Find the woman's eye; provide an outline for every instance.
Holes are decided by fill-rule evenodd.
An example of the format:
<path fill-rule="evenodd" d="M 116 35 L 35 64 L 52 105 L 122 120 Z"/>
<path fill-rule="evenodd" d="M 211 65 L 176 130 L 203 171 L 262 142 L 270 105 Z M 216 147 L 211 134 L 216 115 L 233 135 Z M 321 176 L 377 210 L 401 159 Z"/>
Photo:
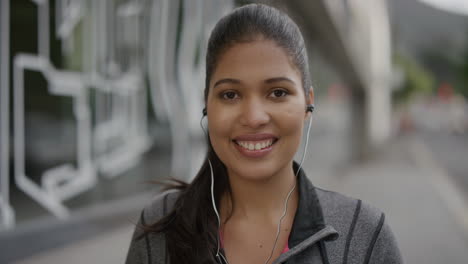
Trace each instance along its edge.
<path fill-rule="evenodd" d="M 228 100 L 232 100 L 237 98 L 238 96 L 236 92 L 231 91 L 227 91 L 227 92 L 222 93 L 222 98 Z"/>
<path fill-rule="evenodd" d="M 272 92 L 270 95 L 271 97 L 278 98 L 286 96 L 288 93 L 288 92 L 282 89 L 277 89 L 273 91 Z"/>

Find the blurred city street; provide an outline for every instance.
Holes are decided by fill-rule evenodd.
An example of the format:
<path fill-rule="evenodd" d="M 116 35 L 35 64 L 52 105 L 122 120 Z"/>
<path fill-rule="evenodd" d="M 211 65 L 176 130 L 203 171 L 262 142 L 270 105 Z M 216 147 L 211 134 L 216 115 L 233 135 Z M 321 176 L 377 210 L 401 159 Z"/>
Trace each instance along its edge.
<path fill-rule="evenodd" d="M 465 158 L 468 154 L 468 148 L 460 148 L 462 152 L 445 153 L 445 159 L 439 161 L 437 150 L 438 138 L 434 141 L 423 132 L 417 131 L 396 137 L 387 146 L 363 163 L 351 163 L 346 161 L 352 153 L 345 153 L 342 146 L 347 143 L 347 135 L 343 129 L 346 124 L 343 120 L 347 106 L 342 102 L 328 103 L 319 101 L 311 132 L 311 140 L 305 166 L 308 175 L 317 187 L 340 192 L 365 201 L 383 210 L 394 232 L 406 263 L 415 263 L 436 264 L 443 263 L 464 264 L 468 258 L 468 215 L 466 197 L 467 190 L 457 183 L 452 173 L 453 169 L 445 160 L 458 159 L 460 155 Z M 134 227 L 132 224 L 124 224 L 114 229 L 87 239 L 35 255 L 15 263 L 21 264 L 54 263 L 123 263 Z M 466 171 L 466 159 L 457 168 Z M 139 214 L 135 211 L 134 218 Z"/>
<path fill-rule="evenodd" d="M 468 6 L 465 0 L 335 0 L 258 1 L 254 0 L 44 0 L 0 0 L 0 263 L 39 264 L 124 263 L 131 237 L 140 212 L 161 191 L 157 181 L 172 176 L 189 182 L 198 170 L 206 150 L 205 134 L 200 127 L 209 118 L 202 118 L 202 109 L 207 109 L 204 98 L 206 45 L 212 29 L 222 16 L 237 7 L 250 3 L 267 3 L 287 13 L 297 24 L 304 37 L 315 100 L 310 140 L 303 168 L 315 186 L 360 199 L 382 210 L 394 233 L 406 263 L 438 264 L 442 263 L 467 264 L 468 259 Z M 299 162 L 304 151 L 301 147 L 294 159 Z"/>

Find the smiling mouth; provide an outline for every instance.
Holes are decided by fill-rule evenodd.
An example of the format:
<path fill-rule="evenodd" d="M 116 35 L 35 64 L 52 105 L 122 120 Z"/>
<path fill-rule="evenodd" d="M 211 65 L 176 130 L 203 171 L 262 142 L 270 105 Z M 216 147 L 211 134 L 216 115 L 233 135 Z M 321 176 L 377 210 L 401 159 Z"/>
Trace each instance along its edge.
<path fill-rule="evenodd" d="M 279 140 L 276 138 L 269 138 L 271 139 L 261 140 L 251 141 L 247 141 L 233 140 L 233 142 L 243 149 L 250 151 L 254 151 L 267 149 L 269 148 L 277 142 Z"/>

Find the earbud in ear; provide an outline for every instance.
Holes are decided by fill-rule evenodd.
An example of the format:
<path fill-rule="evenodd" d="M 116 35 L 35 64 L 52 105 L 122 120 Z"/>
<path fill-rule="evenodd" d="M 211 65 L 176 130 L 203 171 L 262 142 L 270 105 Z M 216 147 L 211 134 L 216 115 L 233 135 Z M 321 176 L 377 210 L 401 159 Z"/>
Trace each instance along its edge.
<path fill-rule="evenodd" d="M 202 112 L 203 116 L 206 116 L 207 115 L 207 111 L 206 108 L 207 107 L 203 108 Z"/>
<path fill-rule="evenodd" d="M 313 112 L 315 107 L 314 106 L 313 104 L 309 104 L 308 106 L 307 104 L 306 111 L 307 112 L 311 112 L 312 113 Z"/>

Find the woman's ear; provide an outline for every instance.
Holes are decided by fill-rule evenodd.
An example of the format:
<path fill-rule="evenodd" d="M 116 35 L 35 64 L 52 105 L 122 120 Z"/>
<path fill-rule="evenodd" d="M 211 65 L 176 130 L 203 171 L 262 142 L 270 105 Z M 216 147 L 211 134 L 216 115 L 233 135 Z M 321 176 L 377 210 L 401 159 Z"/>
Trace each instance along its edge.
<path fill-rule="evenodd" d="M 314 94 L 313 87 L 311 86 L 308 93 L 308 96 L 306 96 L 306 101 L 307 105 L 314 105 Z M 313 112 L 307 111 L 306 112 L 306 118 L 308 118 L 312 113 Z"/>

